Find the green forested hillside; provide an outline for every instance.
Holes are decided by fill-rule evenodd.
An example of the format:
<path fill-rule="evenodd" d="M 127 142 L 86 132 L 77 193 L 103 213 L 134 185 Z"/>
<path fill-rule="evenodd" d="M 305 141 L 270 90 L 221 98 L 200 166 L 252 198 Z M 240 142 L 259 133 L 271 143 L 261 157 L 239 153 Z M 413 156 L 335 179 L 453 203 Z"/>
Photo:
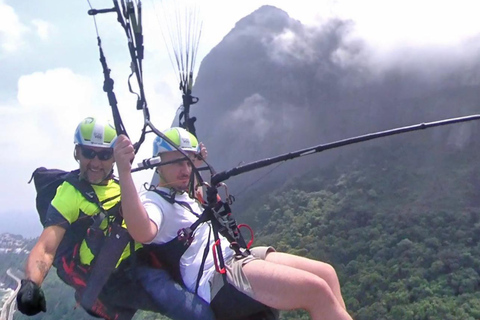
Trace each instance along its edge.
<path fill-rule="evenodd" d="M 480 319 L 480 245 L 480 174 L 478 160 L 478 146 L 463 150 L 449 150 L 443 147 L 428 147 L 424 144 L 402 143 L 400 139 L 391 144 L 367 148 L 343 157 L 333 165 L 291 180 L 280 189 L 256 199 L 241 216 L 257 229 L 257 244 L 272 244 L 279 250 L 330 262 L 335 266 L 340 278 L 347 307 L 355 319 Z M 308 319 L 302 312 L 283 313 L 283 319 Z"/>

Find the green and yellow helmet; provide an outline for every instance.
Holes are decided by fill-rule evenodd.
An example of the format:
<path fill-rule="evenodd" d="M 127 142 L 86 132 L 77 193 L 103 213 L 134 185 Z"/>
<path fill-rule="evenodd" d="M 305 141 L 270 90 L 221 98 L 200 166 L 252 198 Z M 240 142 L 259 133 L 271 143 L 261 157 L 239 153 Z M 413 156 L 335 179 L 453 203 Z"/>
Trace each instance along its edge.
<path fill-rule="evenodd" d="M 76 145 L 91 146 L 105 148 L 113 148 L 114 143 L 117 137 L 115 127 L 109 122 L 111 121 L 100 120 L 93 117 L 87 117 L 80 122 L 77 127 L 75 133 L 74 138 L 74 142 Z"/>
<path fill-rule="evenodd" d="M 168 129 L 163 132 L 164 135 L 172 141 L 175 145 L 177 147 L 184 151 L 189 151 L 197 153 L 199 152 L 199 146 L 198 141 L 195 136 L 186 130 L 180 127 L 174 127 Z M 153 155 L 154 157 L 161 153 L 165 152 L 176 151 L 175 147 L 158 135 L 154 140 L 153 147 Z"/>

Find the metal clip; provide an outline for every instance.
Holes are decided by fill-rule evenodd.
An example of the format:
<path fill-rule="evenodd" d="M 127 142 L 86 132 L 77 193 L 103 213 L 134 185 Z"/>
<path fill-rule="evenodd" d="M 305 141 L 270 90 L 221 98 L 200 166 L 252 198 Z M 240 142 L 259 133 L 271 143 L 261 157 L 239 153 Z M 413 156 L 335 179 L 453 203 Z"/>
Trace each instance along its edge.
<path fill-rule="evenodd" d="M 185 247 L 186 246 L 190 245 L 193 240 L 193 238 L 192 233 L 190 228 L 183 228 L 177 231 L 177 239 L 182 242 L 184 242 Z"/>
<path fill-rule="evenodd" d="M 235 200 L 235 197 L 228 192 L 228 186 L 224 183 L 222 182 L 218 184 L 218 187 L 224 187 L 225 191 L 225 201 L 230 205 L 232 205 Z"/>

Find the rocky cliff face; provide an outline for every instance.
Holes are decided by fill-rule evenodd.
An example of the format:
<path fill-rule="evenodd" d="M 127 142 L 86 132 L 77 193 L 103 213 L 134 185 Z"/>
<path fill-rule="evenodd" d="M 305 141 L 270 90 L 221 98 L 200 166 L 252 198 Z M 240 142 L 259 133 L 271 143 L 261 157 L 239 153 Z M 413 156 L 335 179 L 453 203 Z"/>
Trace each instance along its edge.
<path fill-rule="evenodd" d="M 202 61 L 193 93 L 201 99 L 192 109 L 192 115 L 197 116 L 197 135 L 208 145 L 210 161 L 218 171 L 229 169 L 239 164 L 357 135 L 409 125 L 476 113 L 480 111 L 480 94 L 478 88 L 480 81 L 480 39 L 474 39 L 462 49 L 466 51 L 458 55 L 458 48 L 406 48 L 380 57 L 369 44 L 352 35 L 355 25 L 350 21 L 330 20 L 318 27 L 308 27 L 289 17 L 286 12 L 271 6 L 264 6 L 238 22 L 235 27 Z M 406 135 L 402 139 L 422 140 L 452 148 L 465 148 L 473 143 L 480 130 L 478 124 L 465 124 Z M 330 152 L 283 166 L 275 177 L 288 176 L 312 166 L 334 160 L 338 153 L 356 149 L 348 148 L 341 151 Z M 258 172 L 232 181 L 246 186 L 264 173 Z"/>

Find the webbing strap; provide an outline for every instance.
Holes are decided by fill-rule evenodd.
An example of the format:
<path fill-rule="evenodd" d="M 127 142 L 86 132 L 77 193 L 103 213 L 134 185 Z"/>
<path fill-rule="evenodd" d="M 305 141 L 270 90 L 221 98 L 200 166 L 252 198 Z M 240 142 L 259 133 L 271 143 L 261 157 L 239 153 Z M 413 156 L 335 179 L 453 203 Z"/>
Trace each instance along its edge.
<path fill-rule="evenodd" d="M 111 227 L 110 234 L 105 240 L 103 245 L 96 259 L 87 283 L 87 286 L 80 302 L 83 307 L 88 310 L 92 308 L 97 298 L 108 279 L 115 268 L 118 261 L 125 248 L 132 239 L 127 230 L 117 223 L 112 223 Z M 135 253 L 132 252 L 131 255 Z"/>
<path fill-rule="evenodd" d="M 200 217 L 200 214 L 196 213 L 192 208 L 189 203 L 182 201 L 176 200 L 175 197 L 168 194 L 160 190 L 156 189 L 154 189 L 150 190 L 158 194 L 159 195 L 165 200 L 171 204 L 177 204 L 181 206 L 190 212 L 197 217 Z"/>
<path fill-rule="evenodd" d="M 215 243 L 219 243 L 219 231 L 220 223 L 215 219 L 212 220 L 212 225 Z M 218 247 L 218 257 L 220 266 L 220 270 L 223 270 L 225 267 L 225 263 L 222 250 L 220 244 Z M 227 274 L 223 272 L 221 272 L 224 284 L 225 286 L 228 282 L 227 281 Z"/>
<path fill-rule="evenodd" d="M 197 294 L 201 278 L 203 275 L 204 268 L 205 264 L 209 251 L 209 246 L 208 244 L 204 249 L 202 260 L 197 276 L 197 280 L 194 293 Z M 209 244 L 210 242 L 211 233 L 209 232 L 207 243 Z"/>
<path fill-rule="evenodd" d="M 80 179 L 78 175 L 74 173 L 71 173 L 66 176 L 65 180 L 69 183 L 85 197 L 88 201 L 96 204 L 101 208 L 102 206 L 93 188 L 90 183 L 83 179 Z"/>
<path fill-rule="evenodd" d="M 94 228 L 98 228 L 105 217 L 111 215 L 115 215 L 118 213 L 118 209 L 119 203 L 107 211 L 103 208 L 103 204 L 113 200 L 120 197 L 120 194 L 111 197 L 100 201 L 91 184 L 87 181 L 83 179 L 79 179 L 78 173 L 74 172 L 69 173 L 66 177 L 65 180 L 73 186 L 77 190 L 81 193 L 84 198 L 90 202 L 95 203 L 98 207 L 100 209 L 100 213 L 92 217 L 94 221 L 90 227 Z"/>
<path fill-rule="evenodd" d="M 117 104 L 117 100 L 114 91 L 114 82 L 110 75 L 110 70 L 107 65 L 106 58 L 105 58 L 101 44 L 101 40 L 99 36 L 97 38 L 100 56 L 100 61 L 102 66 L 104 77 L 104 82 L 103 89 L 107 94 L 108 100 L 111 107 L 115 128 L 118 135 L 123 134 L 128 136 L 120 115 Z"/>

